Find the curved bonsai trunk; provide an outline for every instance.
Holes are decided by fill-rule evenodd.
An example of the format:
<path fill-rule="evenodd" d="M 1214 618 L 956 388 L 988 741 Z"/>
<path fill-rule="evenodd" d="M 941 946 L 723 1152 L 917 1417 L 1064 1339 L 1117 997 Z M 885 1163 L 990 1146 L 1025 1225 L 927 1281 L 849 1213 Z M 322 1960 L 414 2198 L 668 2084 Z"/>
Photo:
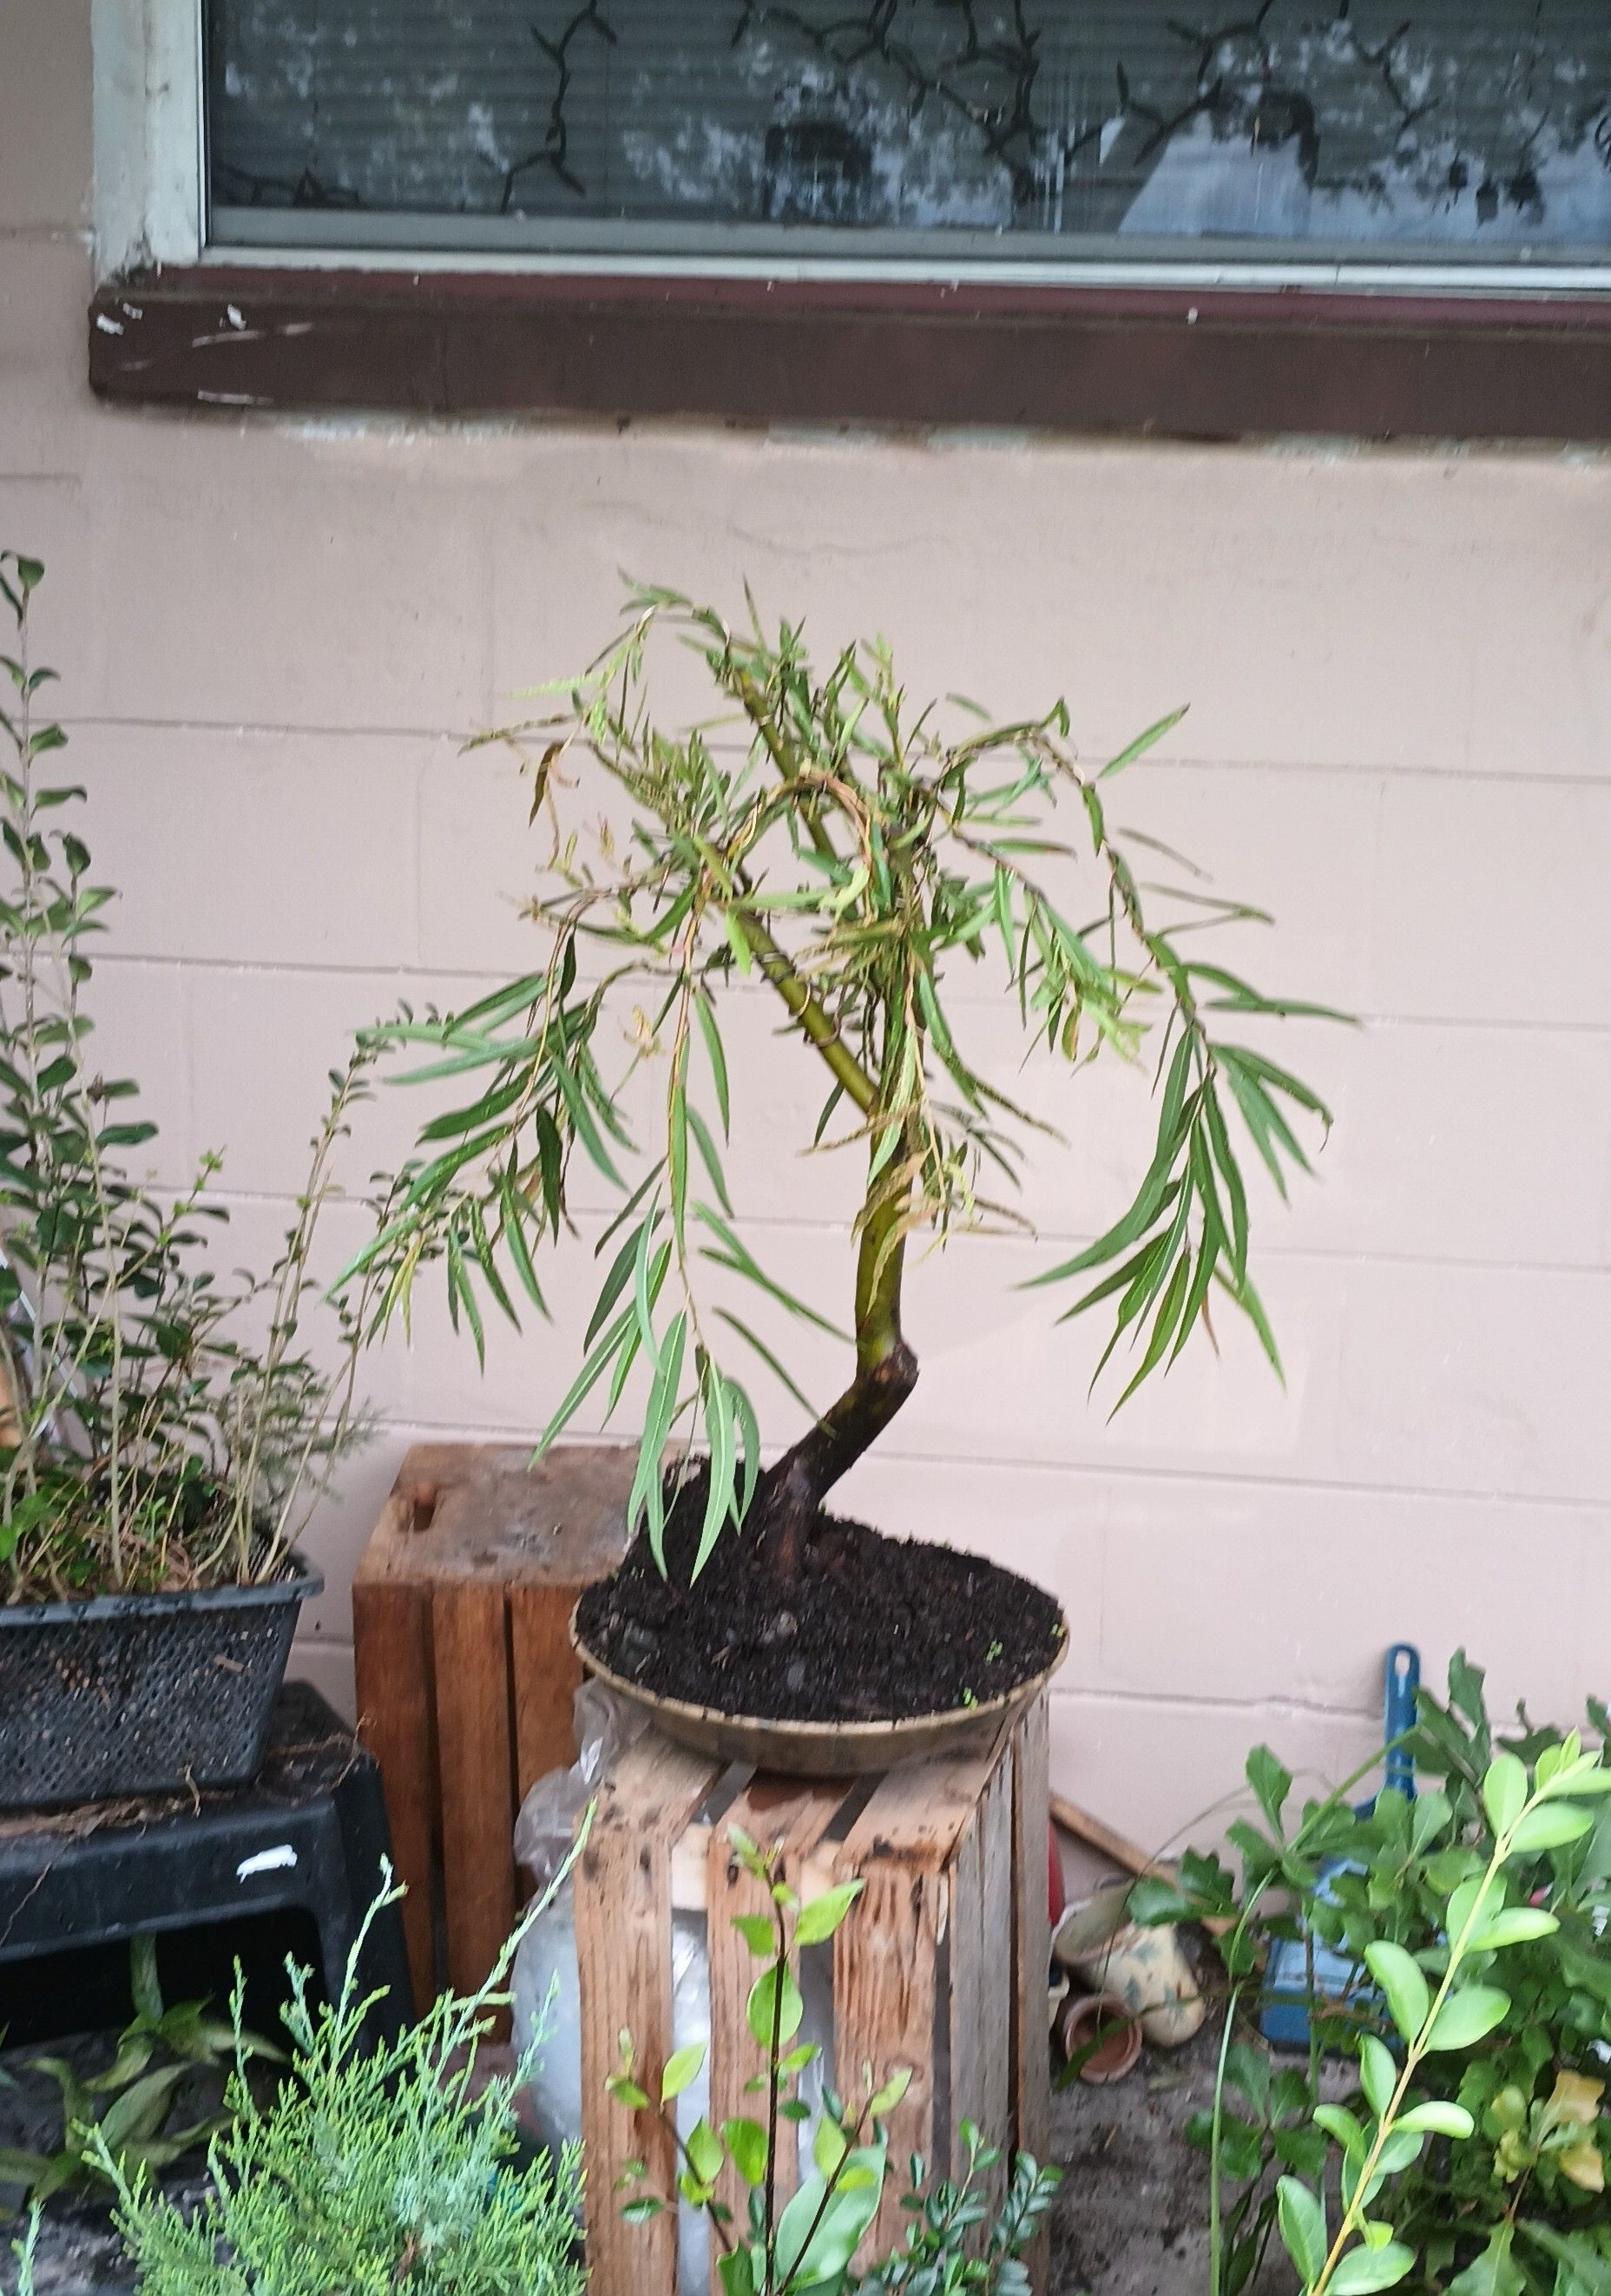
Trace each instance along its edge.
<path fill-rule="evenodd" d="M 901 1226 L 910 1199 L 904 1193 L 880 1205 L 863 1227 L 857 1268 L 855 1317 L 857 1366 L 853 1382 L 813 1428 L 760 1478 L 750 1521 L 781 1579 L 793 1580 L 801 1570 L 806 1536 L 827 1493 L 880 1435 L 916 1386 L 919 1365 L 900 1328 L 900 1305 L 904 1246 Z"/>
<path fill-rule="evenodd" d="M 882 1432 L 917 1384 L 918 1361 L 901 1333 L 900 1313 L 905 1221 L 912 1204 L 912 1187 L 892 1185 L 880 1197 L 875 1179 L 862 1230 L 855 1287 L 856 1372 L 853 1382 L 807 1434 L 760 1478 L 748 1521 L 781 1579 L 793 1580 L 801 1570 L 806 1537 L 826 1494 Z M 879 1104 L 878 1086 L 861 1066 L 760 915 L 739 906 L 731 912 L 765 979 L 776 989 L 802 1033 L 819 1053 L 841 1088 L 864 1118 L 873 1119 Z M 751 695 L 740 695 L 787 778 L 789 769 Z"/>

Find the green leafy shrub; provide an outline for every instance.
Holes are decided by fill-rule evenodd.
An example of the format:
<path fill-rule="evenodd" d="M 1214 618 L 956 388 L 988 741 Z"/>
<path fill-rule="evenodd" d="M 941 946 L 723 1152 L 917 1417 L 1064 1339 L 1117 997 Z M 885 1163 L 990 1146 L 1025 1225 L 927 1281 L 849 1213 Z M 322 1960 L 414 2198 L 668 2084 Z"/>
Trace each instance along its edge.
<path fill-rule="evenodd" d="M 1454 2296 L 1611 2296 L 1611 2200 L 1605 2192 L 1611 2125 L 1604 2097 L 1611 2038 L 1611 1956 L 1601 1940 L 1611 1913 L 1611 1767 L 1605 1762 L 1606 1710 L 1589 1710 L 1600 1751 L 1585 1751 L 1578 1733 L 1532 1726 L 1496 1734 L 1487 1715 L 1481 1672 L 1460 1655 L 1452 1668 L 1447 1704 L 1420 1693 L 1418 1725 L 1406 1742 L 1424 1780 L 1413 1798 L 1384 1790 L 1362 1814 L 1340 1792 L 1288 1816 L 1291 1776 L 1265 1748 L 1255 1751 L 1247 1772 L 1264 1823 L 1240 1820 L 1229 1830 L 1241 1865 L 1240 1888 L 1218 1857 L 1188 1854 L 1176 1885 L 1155 1880 L 1139 1883 L 1131 1905 L 1143 1920 L 1214 1915 L 1233 1923 L 1221 1946 L 1232 1986 L 1215 2104 L 1193 2132 L 1212 2152 L 1214 2296 L 1238 2296 L 1278 2230 L 1310 2296 L 1360 2296 L 1407 2281 Z M 1257 2006 L 1271 1943 L 1307 1935 L 1341 1954 L 1349 1972 L 1340 1998 L 1306 1992 L 1312 2044 L 1307 2062 L 1275 2068 L 1262 2046 L 1235 2032 L 1239 2012 Z M 1329 2051 L 1353 2062 L 1357 2085 L 1342 2094 L 1324 2071 Z"/>
<path fill-rule="evenodd" d="M 102 2146 L 126 2178 L 143 2169 L 161 2169 L 229 2126 L 229 2111 L 213 2112 L 185 2126 L 173 2124 L 179 2092 L 190 2075 L 214 2073 L 231 2062 L 278 2059 L 281 2053 L 265 2041 L 209 2014 L 205 2001 L 165 2005 L 159 1982 L 155 1939 L 144 1935 L 131 1941 L 130 1958 L 134 2014 L 121 2034 L 111 2062 L 101 2073 L 86 2074 L 59 2055 L 32 2059 L 32 2067 L 53 2078 L 61 2092 L 62 2143 L 53 2153 L 0 2148 L 0 2184 L 18 2184 L 33 2202 L 105 2183 L 100 2158 Z"/>
<path fill-rule="evenodd" d="M 206 1193 L 219 1160 L 207 1156 L 194 1184 L 173 1201 L 132 1177 L 128 1163 L 157 1129 L 134 1111 L 137 1086 L 101 1071 L 91 1049 L 91 950 L 113 891 L 92 882 L 90 853 L 71 821 L 85 791 L 41 774 L 68 736 L 37 708 L 53 672 L 29 661 L 29 604 L 44 572 L 37 560 L 0 552 L 0 594 L 16 622 L 16 652 L 0 656 L 9 694 L 0 725 L 11 758 L 0 772 L 0 836 L 12 874 L 0 890 L 0 1585 L 11 1599 L 273 1578 L 355 1433 L 354 1379 L 365 1302 L 335 1308 L 336 1368 L 323 1369 L 298 1342 L 316 1222 L 332 1185 L 332 1160 L 373 1062 L 366 1048 L 331 1078 L 331 1100 L 313 1143 L 313 1164 L 281 1256 L 266 1279 L 218 1278 L 205 1257 L 206 1229 L 227 1216 Z M 266 1320 L 266 1338 L 253 1344 L 242 1333 Z"/>
<path fill-rule="evenodd" d="M 734 1925 L 759 1967 L 747 1998 L 747 2024 L 765 2061 L 749 2086 L 757 2096 L 756 2113 L 726 2119 L 719 2130 L 702 2116 L 684 2137 L 677 2126 L 676 2099 L 693 2085 L 705 2061 L 705 2044 L 691 2044 L 673 2053 L 650 2095 L 639 2081 L 632 2036 L 622 2035 L 622 2066 L 609 2082 L 612 2096 L 630 2112 L 654 2111 L 667 2130 L 681 2164 L 675 2195 L 648 2188 L 643 2161 L 628 2161 L 617 2181 L 626 2218 L 639 2222 L 682 2202 L 705 2213 L 720 2252 L 718 2268 L 724 2296 L 847 2296 L 856 2291 L 912 2296 L 1027 2296 L 1028 2276 L 1021 2258 L 1051 2207 L 1060 2173 L 1022 2153 L 1014 2161 L 1006 2198 L 994 2217 L 982 2186 L 1002 2159 L 969 2122 L 961 2131 L 969 2161 L 963 2178 L 925 2188 L 925 2163 L 914 2153 L 902 2206 L 912 2219 L 904 2244 L 863 2276 L 852 2272 L 852 2260 L 878 2216 L 890 2169 L 886 2121 L 910 2086 L 910 2069 L 862 2070 L 861 2094 L 852 2102 L 826 2090 L 812 2136 L 813 2171 L 785 2201 L 779 2192 L 780 2146 L 797 2147 L 796 2125 L 811 2122 L 811 2109 L 798 2094 L 799 2079 L 821 2054 L 816 2044 L 798 2041 L 805 2005 L 795 1972 L 799 1949 L 829 1942 L 864 1886 L 857 1879 L 803 1902 L 781 1876 L 780 1860 L 734 1825 L 728 1835 L 740 1865 L 767 1890 L 771 1911 L 734 1916 Z M 748 2221 L 737 2231 L 717 2185 L 729 2163 L 748 2191 Z"/>
<path fill-rule="evenodd" d="M 445 1266 L 450 1309 L 483 1345 L 486 1305 L 515 1320 L 520 1298 L 544 1314 L 538 1248 L 568 1233 L 568 1168 L 577 1150 L 626 1200 L 599 1246 L 603 1268 L 581 1368 L 542 1439 L 550 1443 L 601 1388 L 614 1410 L 636 1365 L 651 1372 L 629 1512 L 664 1563 L 663 1453 L 674 1437 L 700 1439 L 709 1462 L 695 1572 L 728 1522 L 744 1521 L 789 1578 L 821 1500 L 904 1405 L 918 1374 L 902 1321 L 905 1248 L 912 1236 L 1026 1226 L 1010 1201 L 1027 1142 L 1051 1129 L 985 1074 L 957 996 L 961 981 L 988 982 L 1031 1052 L 1074 1073 L 1101 1050 L 1149 1061 L 1159 1093 L 1156 1147 L 1128 1210 L 1094 1242 L 1034 1280 L 1080 1287 L 1071 1314 L 1106 1301 L 1138 1357 L 1124 1392 L 1171 1362 L 1221 1302 L 1247 1316 L 1273 1362 L 1277 1348 L 1249 1269 L 1246 1143 L 1281 1189 L 1307 1160 L 1295 1126 L 1329 1116 L 1314 1092 L 1242 1037 L 1242 1025 L 1320 1009 L 1270 997 L 1198 953 L 1198 930 L 1259 914 L 1210 895 L 1188 865 L 1149 883 L 1153 840 L 1112 824 L 1116 780 L 1178 722 L 1176 712 L 1097 769 L 1076 760 L 1062 702 L 1036 718 L 993 726 L 976 705 L 912 707 L 883 645 L 850 646 L 819 674 L 797 629 L 732 631 L 714 611 L 664 591 L 635 594 L 627 633 L 581 679 L 557 685 L 559 713 L 495 737 L 532 751 L 533 819 L 549 830 L 544 889 L 527 906 L 544 941 L 536 969 L 454 1016 L 399 1022 L 383 1041 L 429 1054 L 415 1080 L 463 1079 L 474 1096 L 428 1122 L 389 1216 L 350 1270 L 380 1276 L 377 1315 L 405 1314 L 421 1264 Z M 835 1329 L 777 1282 L 746 1242 L 724 1168 L 734 1076 L 721 1029 L 723 999 L 746 978 L 774 996 L 781 1026 L 822 1069 L 825 1099 L 808 1148 L 845 1149 L 866 1168 L 853 1233 L 855 1377 L 838 1400 L 819 1413 L 762 1335 L 720 1296 L 729 1276 L 822 1330 Z M 655 724 L 648 697 L 647 648 L 660 631 L 691 647 L 707 672 L 716 718 L 676 734 Z M 762 1474 L 759 1414 L 740 1374 L 752 1359 L 779 1378 L 812 1416 L 811 1431 Z M 627 800 L 631 829 L 588 835 L 564 817 L 559 797 L 573 752 Z M 658 1069 L 651 1133 L 639 1154 L 622 1111 L 631 1075 L 648 1062 Z M 608 1075 L 612 1039 L 621 1044 L 625 1075 Z"/>
<path fill-rule="evenodd" d="M 391 2044 L 367 2046 L 356 1946 L 338 2001 L 314 2007 L 306 1971 L 291 1966 L 293 1997 L 284 2016 L 292 2047 L 291 2077 L 269 2103 L 257 2099 L 238 2062 L 228 2100 L 233 2119 L 209 2148 L 212 2190 L 188 2216 L 139 2176 L 124 2175 L 102 2142 L 100 2164 L 118 2189 L 118 2220 L 148 2296 L 582 2296 L 576 2222 L 580 2152 L 530 2156 L 522 2145 L 512 2101 L 528 2064 L 475 2092 L 476 2054 L 506 1996 L 501 1988 L 522 1928 L 477 1994 L 440 1997 L 417 2024 Z M 233 2021 L 241 2034 L 239 1991 Z"/>

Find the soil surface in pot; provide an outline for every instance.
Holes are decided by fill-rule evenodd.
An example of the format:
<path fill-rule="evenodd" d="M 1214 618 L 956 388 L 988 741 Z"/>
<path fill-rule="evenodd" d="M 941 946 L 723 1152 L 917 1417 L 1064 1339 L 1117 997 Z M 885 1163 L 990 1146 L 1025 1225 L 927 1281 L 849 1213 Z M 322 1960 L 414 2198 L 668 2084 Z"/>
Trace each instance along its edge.
<path fill-rule="evenodd" d="M 616 1572 L 582 1595 L 577 1624 L 586 1642 L 615 1671 L 654 1693 L 743 1716 L 836 1723 L 899 1719 L 947 1711 L 1003 1695 L 1051 1665 L 1063 1633 L 1057 1603 L 1036 1585 L 986 1560 L 943 1546 L 890 1538 L 860 1524 L 819 1513 L 804 1544 L 798 1577 L 782 1579 L 758 1540 L 727 1529 L 695 1583 L 689 1585 L 704 1512 L 703 1478 L 686 1485 L 667 1518 L 664 1578 L 642 1533 Z"/>

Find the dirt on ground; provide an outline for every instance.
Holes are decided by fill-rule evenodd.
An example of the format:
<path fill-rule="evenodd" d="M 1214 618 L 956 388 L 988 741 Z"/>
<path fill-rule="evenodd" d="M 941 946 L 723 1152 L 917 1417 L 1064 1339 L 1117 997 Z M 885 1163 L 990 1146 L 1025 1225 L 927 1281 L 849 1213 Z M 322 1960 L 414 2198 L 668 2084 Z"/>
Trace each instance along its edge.
<path fill-rule="evenodd" d="M 1052 2154 L 1065 2172 L 1051 2222 L 1051 2296 L 1206 2296 L 1208 2285 L 1208 2185 L 1206 2157 L 1187 2143 L 1183 2131 L 1191 2114 L 1212 2104 L 1219 2029 L 1213 2018 L 1191 2043 L 1174 2052 L 1146 2048 L 1131 2073 L 1109 2086 L 1073 2085 L 1052 2095 Z"/>

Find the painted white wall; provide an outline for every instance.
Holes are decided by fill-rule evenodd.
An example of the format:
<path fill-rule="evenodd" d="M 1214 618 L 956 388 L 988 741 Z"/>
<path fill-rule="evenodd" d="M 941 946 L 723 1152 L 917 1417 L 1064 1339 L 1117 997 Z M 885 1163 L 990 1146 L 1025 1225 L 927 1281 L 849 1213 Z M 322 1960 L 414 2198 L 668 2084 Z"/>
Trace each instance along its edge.
<path fill-rule="evenodd" d="M 1574 454 L 1196 448 L 993 438 L 754 435 L 709 429 L 172 417 L 100 407 L 85 385 L 91 135 L 88 0 L 10 0 L 0 74 L 0 537 L 47 561 L 36 643 L 56 666 L 99 868 L 125 890 L 97 980 L 109 1061 L 139 1073 L 162 1126 L 162 1176 L 222 1145 L 241 1251 L 262 1257 L 285 1220 L 323 1084 L 347 1030 L 406 996 L 450 998 L 531 951 L 513 906 L 534 866 L 513 773 L 458 739 L 508 710 L 511 689 L 585 660 L 613 623 L 620 567 L 737 605 L 746 575 L 769 610 L 808 616 L 822 644 L 877 628 L 895 640 L 913 691 L 961 687 L 1012 710 L 1067 691 L 1083 745 L 1100 751 L 1182 699 L 1191 715 L 1126 805 L 1282 920 L 1248 965 L 1365 1016 L 1358 1036 L 1305 1029 L 1290 1049 L 1338 1109 L 1321 1185 L 1262 1223 L 1260 1273 L 1290 1366 L 1284 1394 L 1239 1340 L 1190 1359 L 1111 1427 L 1084 1401 L 1098 1332 L 1053 1332 L 1040 1300 L 1007 1288 L 1034 1255 L 1008 1242 L 966 1244 L 917 1275 L 909 1322 L 925 1368 L 916 1398 L 852 1496 L 882 1523 L 988 1546 L 1056 1586 L 1075 1628 L 1055 1702 L 1059 1784 L 1149 1843 L 1236 1788 L 1246 1746 L 1267 1736 L 1297 1766 L 1337 1769 L 1370 1745 L 1381 1650 L 1408 1636 L 1436 1671 L 1459 1641 L 1488 1662 L 1501 1693 L 1563 1715 L 1610 1677 L 1611 1365 L 1611 463 Z M 348 1578 L 405 1444 L 421 1435 L 530 1433 L 567 1383 L 589 1264 L 560 1280 L 560 1330 L 494 1343 L 486 1379 L 435 1317 L 368 1367 L 388 1428 L 315 1527 L 330 1589 L 311 1617 L 300 1663 L 349 1698 Z M 849 1273 L 835 1182 L 779 1156 L 815 1082 L 755 996 L 732 1023 L 746 1054 L 737 1183 L 773 1256 L 828 1303 Z M 1141 1079 L 1116 1075 L 1068 1101 L 1075 1157 L 1035 1174 L 1031 1201 L 1047 1238 L 1086 1236 L 1114 1210 L 1149 1115 Z M 403 1137 L 396 1102 L 379 1115 L 376 1160 Z"/>

